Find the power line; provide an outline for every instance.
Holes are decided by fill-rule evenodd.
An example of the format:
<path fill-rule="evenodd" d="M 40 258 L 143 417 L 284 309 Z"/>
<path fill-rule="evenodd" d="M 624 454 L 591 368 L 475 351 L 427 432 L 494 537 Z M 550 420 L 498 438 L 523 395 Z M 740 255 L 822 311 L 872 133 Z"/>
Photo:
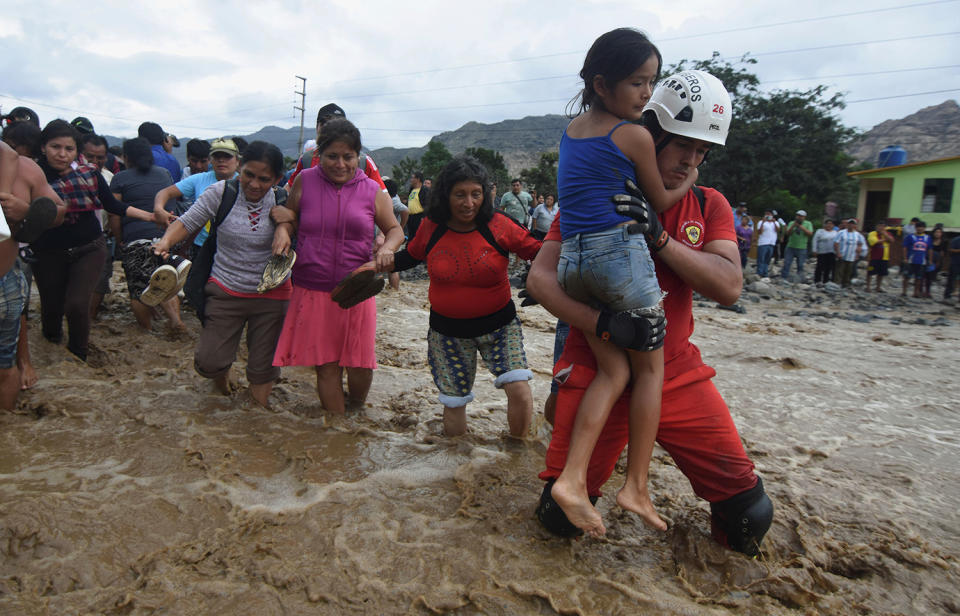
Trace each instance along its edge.
<path fill-rule="evenodd" d="M 914 93 L 872 98 L 849 101 L 845 101 L 846 104 L 851 104 L 876 101 L 910 97 L 944 93 L 960 91 L 959 87 L 954 89 L 949 89 L 943 90 Z"/>
<path fill-rule="evenodd" d="M 571 75 L 542 77 L 514 80 L 500 81 L 422 89 L 418 90 L 391 91 L 357 95 L 337 96 L 338 100 L 395 96 L 418 93 L 423 93 L 504 85 L 509 85 L 526 82 L 565 79 L 570 79 Z M 960 68 L 960 65 L 948 65 L 944 66 L 907 68 L 878 71 L 809 77 L 803 78 L 762 80 L 760 84 L 778 82 L 804 81 L 845 77 L 869 76 L 892 73 L 915 72 L 929 70 L 940 70 Z M 387 112 L 367 112 L 371 113 L 389 113 Z"/>
<path fill-rule="evenodd" d="M 907 9 L 953 2 L 958 0 L 936 0 L 928 2 L 924 2 L 907 5 L 863 10 L 818 17 L 812 17 L 752 26 L 747 26 L 706 33 L 659 39 L 659 41 L 672 41 L 739 32 L 812 22 L 848 17 Z"/>
<path fill-rule="evenodd" d="M 851 73 L 800 78 L 766 80 L 758 82 L 762 84 L 801 81 L 806 81 L 850 77 L 857 77 L 908 72 L 917 72 L 929 70 L 940 70 L 960 68 L 960 65 L 948 65 L 944 66 L 907 68 L 903 69 L 894 69 L 882 71 Z"/>
<path fill-rule="evenodd" d="M 380 92 L 368 94 L 356 95 L 338 96 L 337 99 L 346 99 L 371 98 L 385 96 L 410 94 L 473 88 L 490 86 L 522 83 L 536 81 L 541 81 L 563 79 L 572 79 L 570 74 L 558 76 L 541 77 L 513 80 L 469 84 L 454 86 L 448 86 L 415 90 L 409 90 L 393 92 Z"/>
<path fill-rule="evenodd" d="M 914 4 L 881 8 L 794 20 L 710 32 L 660 39 L 660 41 L 667 41 L 684 40 L 742 31 L 762 29 L 802 23 L 899 10 L 956 2 L 958 0 L 936 0 Z M 531 56 L 509 60 L 505 60 L 420 70 L 411 72 L 349 79 L 335 81 L 331 85 L 418 75 L 422 74 L 523 62 L 567 55 L 583 54 L 587 51 L 579 48 L 578 50 Z"/>
<path fill-rule="evenodd" d="M 752 56 L 781 55 L 784 54 L 824 50 L 863 45 L 886 43 L 946 36 L 954 36 L 960 34 L 960 32 L 945 32 L 894 38 L 848 43 L 843 43 L 804 48 L 754 53 L 748 53 Z M 729 60 L 742 57 L 742 55 L 725 56 L 720 59 Z"/>

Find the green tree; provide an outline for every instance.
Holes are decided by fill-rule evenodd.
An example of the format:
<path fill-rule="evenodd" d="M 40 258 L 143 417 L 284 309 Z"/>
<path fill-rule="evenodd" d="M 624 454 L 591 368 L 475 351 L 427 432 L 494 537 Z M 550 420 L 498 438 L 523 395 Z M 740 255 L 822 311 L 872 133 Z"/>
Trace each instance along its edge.
<path fill-rule="evenodd" d="M 404 187 L 414 172 L 420 169 L 420 159 L 408 157 L 404 157 L 396 164 L 392 166 L 391 170 L 392 178 L 397 182 L 399 187 Z"/>
<path fill-rule="evenodd" d="M 493 182 L 497 184 L 498 188 L 498 194 L 502 195 L 509 190 L 510 177 L 502 155 L 497 151 L 480 147 L 466 149 L 464 154 L 472 157 L 476 159 L 485 166 L 490 175 Z"/>
<path fill-rule="evenodd" d="M 685 60 L 670 68 L 669 72 L 691 68 L 704 70 L 716 76 L 724 83 L 731 95 L 733 111 L 731 128 L 725 147 L 714 147 L 700 170 L 700 183 L 719 188 L 732 203 L 745 202 L 752 212 L 772 203 L 776 196 L 785 197 L 782 191 L 805 203 L 809 214 L 822 211 L 823 203 L 830 199 L 842 204 L 851 197 L 851 185 L 847 176 L 852 160 L 843 149 L 856 132 L 843 126 L 835 114 L 845 107 L 842 94 L 827 96 L 825 85 L 803 90 L 777 90 L 762 93 L 758 88 L 759 79 L 745 67 L 756 63 L 755 59 L 744 56 L 734 65 L 722 60 L 716 51 L 709 60 L 691 61 Z M 782 203 L 777 209 L 791 213 L 797 202 Z"/>
<path fill-rule="evenodd" d="M 436 139 L 432 139 L 427 145 L 427 150 L 421 157 L 420 162 L 422 167 L 421 170 L 426 178 L 433 178 L 437 176 L 446 164 L 452 160 L 453 156 L 444 144 Z"/>
<path fill-rule="evenodd" d="M 541 194 L 557 194 L 557 164 L 559 156 L 558 152 L 542 152 L 537 166 L 532 168 L 522 170 L 520 174 L 520 178 L 525 184 L 528 189 L 534 189 Z"/>

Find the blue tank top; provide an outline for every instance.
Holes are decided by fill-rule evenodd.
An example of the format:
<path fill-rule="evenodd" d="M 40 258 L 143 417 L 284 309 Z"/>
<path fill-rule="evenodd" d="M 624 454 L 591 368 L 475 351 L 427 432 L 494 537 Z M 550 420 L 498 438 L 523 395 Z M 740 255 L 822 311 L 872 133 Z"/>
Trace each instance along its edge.
<path fill-rule="evenodd" d="M 611 134 L 627 121 L 623 121 L 614 126 L 606 136 L 577 139 L 569 137 L 564 130 L 559 147 L 558 186 L 560 209 L 560 228 L 563 239 L 578 233 L 602 231 L 631 220 L 615 212 L 611 197 L 625 192 L 624 179 L 629 178 L 636 182 L 635 166 L 612 141 Z"/>

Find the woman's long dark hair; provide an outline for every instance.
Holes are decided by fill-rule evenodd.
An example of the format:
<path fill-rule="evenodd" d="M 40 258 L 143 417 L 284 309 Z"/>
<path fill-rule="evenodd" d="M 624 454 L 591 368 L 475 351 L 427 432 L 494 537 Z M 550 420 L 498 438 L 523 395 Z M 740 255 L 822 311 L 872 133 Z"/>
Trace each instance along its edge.
<path fill-rule="evenodd" d="M 253 161 L 266 163 L 276 179 L 283 176 L 283 155 L 277 146 L 266 142 L 258 140 L 251 143 L 245 148 L 241 158 L 241 164 Z"/>
<path fill-rule="evenodd" d="M 335 142 L 342 142 L 359 154 L 362 148 L 361 137 L 359 130 L 348 120 L 344 118 L 339 118 L 328 121 L 324 124 L 320 132 L 316 147 L 316 152 L 320 154 Z"/>
<path fill-rule="evenodd" d="M 153 153 L 149 141 L 144 138 L 139 137 L 124 141 L 123 146 L 123 153 L 126 167 L 130 169 L 134 169 L 141 174 L 145 174 L 149 172 L 154 163 Z"/>
<path fill-rule="evenodd" d="M 490 181 L 487 169 L 478 161 L 471 156 L 457 156 L 445 166 L 434 182 L 429 197 L 429 203 L 426 209 L 426 216 L 432 221 L 438 224 L 444 224 L 451 219 L 450 196 L 453 188 L 457 183 L 465 181 L 477 182 L 483 189 L 483 201 L 479 209 L 475 220 L 477 224 L 485 224 L 493 218 L 493 207 Z"/>
<path fill-rule="evenodd" d="M 583 90 L 568 104 L 568 114 L 571 107 L 576 109 L 579 98 L 579 108 L 576 113 L 582 113 L 592 106 L 600 103 L 593 83 L 596 76 L 602 76 L 606 88 L 613 89 L 616 84 L 629 76 L 646 62 L 654 54 L 658 61 L 657 77 L 659 80 L 662 57 L 658 49 L 643 32 L 632 28 L 618 28 L 602 35 L 594 42 L 588 52 L 579 75 L 584 83 Z"/>

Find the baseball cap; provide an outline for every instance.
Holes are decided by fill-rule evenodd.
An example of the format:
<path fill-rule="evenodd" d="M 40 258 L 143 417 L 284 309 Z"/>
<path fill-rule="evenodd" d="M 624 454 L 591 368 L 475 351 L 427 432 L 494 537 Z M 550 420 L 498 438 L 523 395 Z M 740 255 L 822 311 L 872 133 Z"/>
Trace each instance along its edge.
<path fill-rule="evenodd" d="M 89 119 L 82 116 L 78 116 L 72 120 L 71 124 L 76 130 L 82 134 L 91 134 L 95 133 L 94 127 Z"/>
<path fill-rule="evenodd" d="M 219 152 L 228 154 L 235 157 L 239 157 L 239 151 L 236 145 L 232 139 L 216 139 L 211 143 L 210 154 L 212 155 Z"/>
<path fill-rule="evenodd" d="M 35 126 L 40 127 L 39 118 L 36 112 L 29 108 L 20 106 L 14 108 L 2 118 L 8 125 L 16 122 L 27 121 L 34 124 Z"/>
<path fill-rule="evenodd" d="M 807 216 L 807 214 L 805 210 L 798 210 L 796 213 L 797 216 Z"/>
<path fill-rule="evenodd" d="M 334 103 L 330 103 L 320 108 L 318 112 L 317 119 L 318 124 L 323 118 L 336 117 L 345 117 L 345 113 L 343 109 Z"/>

